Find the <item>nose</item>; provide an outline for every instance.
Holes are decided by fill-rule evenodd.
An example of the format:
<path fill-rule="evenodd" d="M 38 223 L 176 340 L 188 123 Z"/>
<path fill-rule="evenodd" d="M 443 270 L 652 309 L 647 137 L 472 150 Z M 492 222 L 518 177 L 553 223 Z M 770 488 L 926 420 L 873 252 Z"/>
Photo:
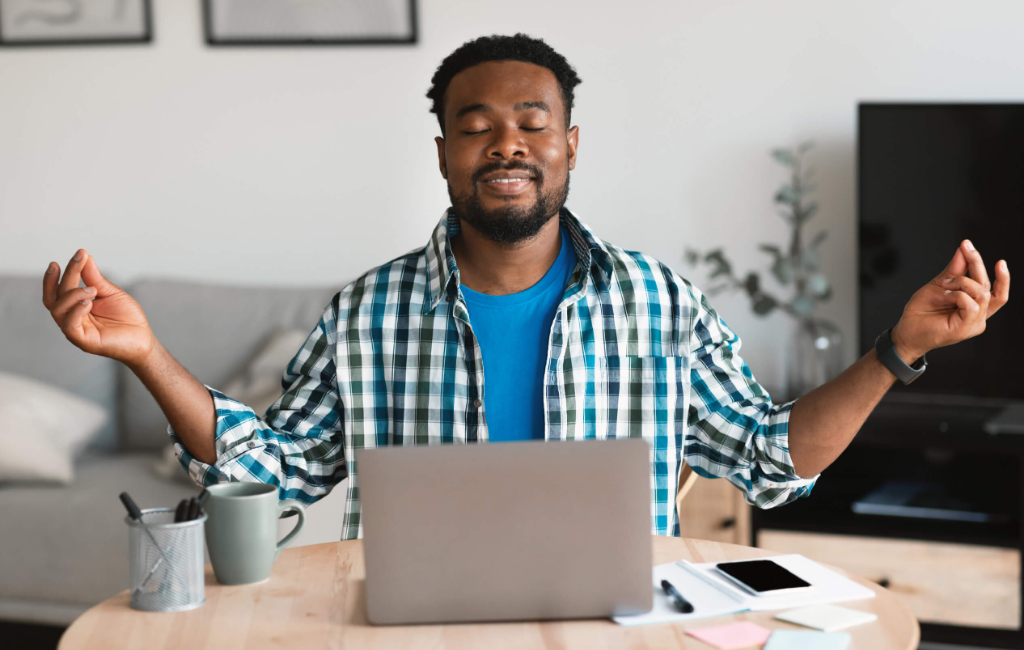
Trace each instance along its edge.
<path fill-rule="evenodd" d="M 521 136 L 520 130 L 514 126 L 504 125 L 499 125 L 492 128 L 493 138 L 488 148 L 488 157 L 492 159 L 502 159 L 525 158 L 528 153 L 528 148 Z"/>

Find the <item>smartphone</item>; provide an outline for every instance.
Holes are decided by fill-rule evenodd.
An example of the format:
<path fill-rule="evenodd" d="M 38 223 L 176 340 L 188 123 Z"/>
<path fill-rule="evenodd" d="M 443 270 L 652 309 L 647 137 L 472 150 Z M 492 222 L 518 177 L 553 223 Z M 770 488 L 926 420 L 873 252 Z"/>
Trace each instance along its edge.
<path fill-rule="evenodd" d="M 715 565 L 717 570 L 735 584 L 755 595 L 779 595 L 797 592 L 811 588 L 811 584 L 770 559 L 753 560 L 719 563 Z"/>

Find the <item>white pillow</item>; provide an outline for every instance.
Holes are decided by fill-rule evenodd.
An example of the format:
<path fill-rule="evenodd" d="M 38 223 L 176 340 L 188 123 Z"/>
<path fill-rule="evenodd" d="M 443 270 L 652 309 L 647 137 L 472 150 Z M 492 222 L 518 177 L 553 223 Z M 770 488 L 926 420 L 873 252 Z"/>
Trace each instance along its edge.
<path fill-rule="evenodd" d="M 258 353 L 250 360 L 242 371 L 225 383 L 223 387 L 215 387 L 226 395 L 250 407 L 261 419 L 266 411 L 283 393 L 281 382 L 286 367 L 308 338 L 308 333 L 300 330 L 280 330 L 272 334 Z M 172 444 L 164 449 L 160 460 L 154 466 L 154 471 L 160 476 L 167 479 L 177 479 L 191 484 L 191 480 L 177 459 Z"/>
<path fill-rule="evenodd" d="M 101 406 L 56 387 L 21 376 L 0 372 L 0 450 L 0 482 L 31 481 L 69 483 L 74 479 L 73 462 L 105 425 L 108 415 Z"/>

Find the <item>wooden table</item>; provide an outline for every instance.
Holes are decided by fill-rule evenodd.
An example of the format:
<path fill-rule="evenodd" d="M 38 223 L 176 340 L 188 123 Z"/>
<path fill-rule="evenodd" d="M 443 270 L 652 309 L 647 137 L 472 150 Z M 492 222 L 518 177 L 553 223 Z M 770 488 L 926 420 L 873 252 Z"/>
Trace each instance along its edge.
<path fill-rule="evenodd" d="M 59 650 L 138 648 L 186 649 L 299 648 L 306 650 L 325 648 L 467 649 L 502 648 L 521 650 L 536 648 L 567 650 L 571 648 L 689 648 L 707 650 L 711 647 L 684 634 L 684 630 L 745 619 L 772 629 L 803 629 L 774 619 L 771 612 L 747 613 L 674 624 L 622 627 L 606 619 L 576 621 L 374 627 L 367 622 L 365 610 L 363 549 L 361 541 L 347 541 L 294 548 L 283 551 L 269 580 L 254 585 L 222 586 L 215 581 L 210 566 L 206 566 L 206 604 L 195 610 L 179 613 L 148 613 L 130 609 L 127 590 L 88 610 L 71 625 L 61 639 Z M 853 639 L 848 650 L 913 650 L 919 642 L 919 626 L 908 609 L 886 590 L 873 583 L 853 577 L 876 592 L 877 598 L 851 602 L 843 606 L 877 613 L 879 621 L 849 629 Z M 684 558 L 696 562 L 735 560 L 772 555 L 771 551 L 714 542 L 654 536 L 654 563 L 661 564 Z"/>

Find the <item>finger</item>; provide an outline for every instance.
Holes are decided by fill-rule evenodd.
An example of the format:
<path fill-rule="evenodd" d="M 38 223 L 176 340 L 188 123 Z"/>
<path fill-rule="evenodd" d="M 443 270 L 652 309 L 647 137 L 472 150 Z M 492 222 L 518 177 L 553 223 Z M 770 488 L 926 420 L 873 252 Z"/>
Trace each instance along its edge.
<path fill-rule="evenodd" d="M 947 281 L 966 274 L 968 268 L 965 256 L 961 248 L 958 248 L 952 259 L 939 277 L 940 280 Z"/>
<path fill-rule="evenodd" d="M 97 290 L 97 297 L 104 297 L 118 290 L 118 287 L 105 278 L 99 270 L 95 261 L 90 254 L 87 258 L 81 272 L 81 276 L 86 286 L 93 287 Z"/>
<path fill-rule="evenodd" d="M 56 323 L 63 328 L 63 322 L 69 312 L 75 307 L 78 302 L 83 300 L 90 301 L 96 294 L 94 287 L 73 289 L 59 297 L 51 310 L 51 314 Z"/>
<path fill-rule="evenodd" d="M 981 255 L 974 247 L 970 240 L 964 240 L 962 248 L 966 248 L 964 254 L 967 261 L 970 277 L 983 286 L 987 291 L 991 289 L 991 284 Z"/>
<path fill-rule="evenodd" d="M 996 278 L 993 285 L 991 301 L 986 315 L 990 316 L 1000 309 L 1008 300 L 1010 284 L 1010 276 L 1006 260 L 1000 260 L 996 265 L 995 272 Z"/>
<path fill-rule="evenodd" d="M 48 266 L 44 274 L 43 281 L 43 290 L 42 301 L 47 310 L 51 309 L 57 298 L 57 291 L 60 268 L 57 263 L 51 262 Z"/>
<path fill-rule="evenodd" d="M 61 324 L 61 330 L 69 340 L 75 341 L 82 339 L 84 332 L 83 325 L 83 321 L 86 315 L 91 309 L 93 302 L 90 300 L 83 299 L 74 303 L 64 318 Z"/>
<path fill-rule="evenodd" d="M 62 295 L 74 289 L 78 288 L 81 277 L 81 270 L 88 258 L 88 253 L 83 249 L 79 249 L 70 260 L 65 269 L 64 275 L 60 282 L 58 296 Z"/>
<path fill-rule="evenodd" d="M 966 276 L 961 276 L 944 285 L 948 294 L 953 291 L 962 291 L 966 293 L 980 305 L 987 305 L 991 295 L 987 289 L 978 282 L 973 279 Z"/>
<path fill-rule="evenodd" d="M 970 327 L 981 311 L 979 306 L 967 293 L 960 291 L 956 291 L 949 295 L 956 296 L 956 303 L 958 310 L 951 317 L 955 322 L 956 329 L 960 329 L 966 327 Z"/>

